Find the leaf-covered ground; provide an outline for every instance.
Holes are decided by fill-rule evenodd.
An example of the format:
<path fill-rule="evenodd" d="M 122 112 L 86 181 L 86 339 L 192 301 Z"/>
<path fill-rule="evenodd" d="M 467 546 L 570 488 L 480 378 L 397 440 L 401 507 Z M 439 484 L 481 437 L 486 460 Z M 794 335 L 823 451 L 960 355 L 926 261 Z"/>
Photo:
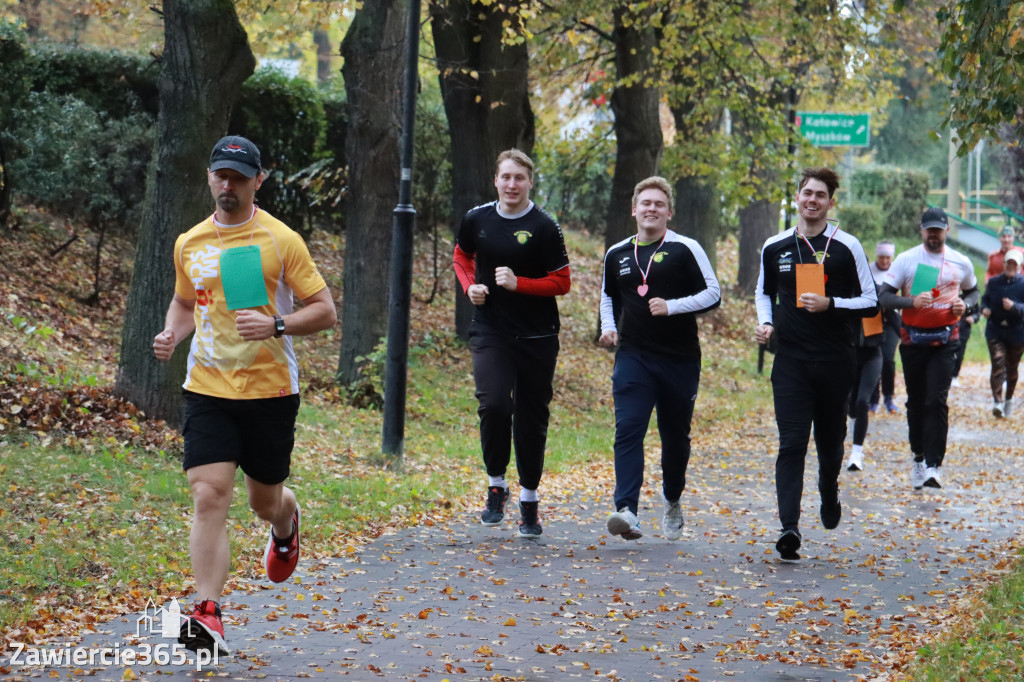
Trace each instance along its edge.
<path fill-rule="evenodd" d="M 803 510 L 808 559 L 797 568 L 777 563 L 772 547 L 776 531 L 773 466 L 776 437 L 767 378 L 753 371 L 752 306 L 729 293 L 721 311 L 701 321 L 705 356 L 685 508 L 688 534 L 672 544 L 658 537 L 656 431 L 648 439 L 648 479 L 641 518 L 647 537 L 633 545 L 606 536 L 603 525 L 612 497 L 610 355 L 593 346 L 601 249 L 598 240 L 570 233 L 574 288 L 562 303 L 563 331 L 552 426 L 553 456 L 543 487 L 546 533 L 541 544 L 514 539 L 515 516 L 504 528 L 484 531 L 473 520 L 482 489 L 468 352 L 451 338 L 451 280 L 443 247 L 436 299 L 425 303 L 435 285 L 428 241 L 418 245 L 405 469 L 399 473 L 376 466 L 379 413 L 352 407 L 330 381 L 337 355 L 338 333 L 304 339 L 299 349 L 310 408 L 300 425 L 295 484 L 310 505 L 308 519 L 336 519 L 333 526 L 311 523 L 299 580 L 269 591 L 258 560 L 265 531 L 243 507 L 235 516 L 229 621 L 238 655 L 221 676 L 286 678 L 349 675 L 353 678 L 559 679 L 568 675 L 699 680 L 789 674 L 841 679 L 901 675 L 921 644 L 965 627 L 978 611 L 973 599 L 981 588 L 1012 566 L 1023 509 L 1017 494 L 1021 418 L 996 422 L 987 413 L 987 367 L 968 365 L 953 399 L 946 488 L 936 494 L 909 491 L 902 415 L 876 415 L 867 441 L 867 471 L 841 477 L 845 514 L 839 530 L 826 534 L 818 521 L 811 454 Z M 55 259 L 46 254 L 66 239 L 68 227 L 48 222 L 4 239 L 2 356 L 0 388 L 0 472 L 12 498 L 0 514 L 9 531 L 0 574 L 17 578 L 25 528 L 51 547 L 31 550 L 60 566 L 60 530 L 95 534 L 100 549 L 141 527 L 154 539 L 188 521 L 187 492 L 152 453 L 174 460 L 178 436 L 110 397 L 131 251 L 123 244 L 106 252 L 108 287 L 100 307 L 80 303 L 91 285 L 86 245 L 75 245 Z M 136 562 L 133 578 L 123 581 L 104 550 L 77 565 L 80 576 L 33 595 L 32 615 L 0 632 L 3 642 L 53 642 L 130 629 L 133 614 L 151 597 L 190 590 L 184 536 L 155 548 L 122 546 L 117 561 Z M 104 480 L 59 475 L 62 463 L 41 454 L 56 444 L 108 459 L 147 504 L 128 512 L 104 495 Z M 23 443 L 53 470 L 28 483 L 5 477 L 5 449 Z M 310 245 L 335 294 L 340 292 L 344 250 L 340 239 L 317 234 Z M 719 275 L 728 286 L 736 249 L 727 242 L 720 250 Z M 368 489 L 375 509 L 344 509 L 359 484 Z M 144 673 L 117 668 L 83 671 L 103 679 Z M 0 596 L 22 598 L 14 579 Z M 301 665 L 283 654 L 298 647 L 305 655 Z"/>

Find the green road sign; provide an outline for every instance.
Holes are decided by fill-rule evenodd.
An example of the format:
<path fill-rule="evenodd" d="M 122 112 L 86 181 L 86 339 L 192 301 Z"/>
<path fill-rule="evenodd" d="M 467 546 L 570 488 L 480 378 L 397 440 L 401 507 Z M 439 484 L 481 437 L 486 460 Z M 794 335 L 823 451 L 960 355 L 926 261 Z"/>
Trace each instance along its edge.
<path fill-rule="evenodd" d="M 815 146 L 822 147 L 840 146 L 853 147 L 868 147 L 870 139 L 870 114 L 852 114 L 828 112 L 797 112 L 796 125 L 801 134 Z"/>

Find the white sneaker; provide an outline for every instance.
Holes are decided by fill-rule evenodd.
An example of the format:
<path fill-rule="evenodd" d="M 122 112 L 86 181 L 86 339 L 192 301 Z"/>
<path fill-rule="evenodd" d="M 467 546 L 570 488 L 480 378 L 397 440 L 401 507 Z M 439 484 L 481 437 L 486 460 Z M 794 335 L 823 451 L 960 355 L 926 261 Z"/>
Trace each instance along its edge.
<path fill-rule="evenodd" d="M 852 451 L 847 467 L 848 471 L 859 471 L 863 470 L 863 451 Z"/>
<path fill-rule="evenodd" d="M 959 387 L 960 385 L 958 377 L 953 377 L 950 386 L 953 387 Z"/>
<path fill-rule="evenodd" d="M 1008 419 L 1011 415 L 1013 410 L 1013 400 L 1009 398 L 1005 400 L 1003 407 L 1003 416 Z"/>
<path fill-rule="evenodd" d="M 942 488 L 939 467 L 927 467 L 925 474 L 925 480 L 923 484 L 924 486 L 934 488 Z"/>
<path fill-rule="evenodd" d="M 1000 401 L 994 401 L 992 407 L 992 414 L 997 418 L 1002 418 L 1005 414 L 1005 410 L 1004 403 Z"/>
<path fill-rule="evenodd" d="M 684 521 L 679 499 L 673 503 L 669 502 L 665 497 L 663 491 L 662 498 L 664 505 L 664 512 L 662 522 L 662 527 L 664 538 L 671 540 L 677 540 L 681 538 Z"/>
<path fill-rule="evenodd" d="M 924 461 L 915 461 L 911 473 L 911 483 L 914 489 L 921 489 L 925 483 L 926 477 L 926 467 Z"/>
<path fill-rule="evenodd" d="M 609 532 L 614 535 L 620 535 L 623 539 L 630 540 L 635 540 L 641 538 L 643 534 L 639 526 L 638 520 L 635 514 L 625 507 L 617 512 L 610 514 L 607 521 L 607 528 Z"/>

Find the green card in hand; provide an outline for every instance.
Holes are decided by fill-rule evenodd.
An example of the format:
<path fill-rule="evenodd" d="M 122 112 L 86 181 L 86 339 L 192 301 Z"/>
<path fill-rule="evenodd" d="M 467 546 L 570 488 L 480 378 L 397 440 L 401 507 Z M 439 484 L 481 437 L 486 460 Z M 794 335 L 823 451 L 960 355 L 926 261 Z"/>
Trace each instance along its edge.
<path fill-rule="evenodd" d="M 930 291 L 937 286 L 940 272 L 940 268 L 930 265 L 922 263 L 918 263 L 912 283 L 910 295 L 915 296 L 924 292 Z"/>
<path fill-rule="evenodd" d="M 226 249 L 220 256 L 221 279 L 228 310 L 251 308 L 267 305 L 269 301 L 263 277 L 260 248 L 254 245 Z"/>

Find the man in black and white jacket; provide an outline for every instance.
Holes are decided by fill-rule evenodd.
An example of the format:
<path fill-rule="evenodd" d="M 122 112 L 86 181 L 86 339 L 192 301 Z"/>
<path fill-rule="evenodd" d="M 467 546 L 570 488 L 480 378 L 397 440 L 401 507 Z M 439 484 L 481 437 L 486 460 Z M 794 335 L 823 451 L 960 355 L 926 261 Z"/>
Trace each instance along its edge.
<path fill-rule="evenodd" d="M 776 485 L 782 533 L 775 546 L 784 560 L 798 560 L 802 537 L 799 526 L 805 460 L 812 424 L 819 459 L 818 484 L 821 499 L 820 516 L 825 529 L 835 529 L 841 518 L 838 478 L 842 466 L 848 401 L 854 378 L 857 325 L 877 313 L 877 297 L 868 261 L 859 240 L 828 222 L 828 211 L 834 206 L 839 177 L 829 168 L 804 169 L 797 196 L 798 226 L 768 239 L 762 250 L 760 272 L 755 294 L 758 323 L 756 341 L 765 344 L 774 336 L 776 350 L 771 379 L 780 446 L 776 463 Z"/>
<path fill-rule="evenodd" d="M 701 355 L 696 316 L 720 305 L 720 285 L 705 253 L 697 242 L 667 228 L 672 212 L 672 190 L 666 179 L 654 175 L 636 184 L 631 206 L 638 233 L 612 246 L 605 255 L 600 310 L 602 346 L 618 346 L 612 378 L 616 428 L 614 451 L 616 483 L 614 495 L 615 510 L 607 520 L 608 531 L 629 541 L 642 537 L 637 515 L 644 470 L 643 443 L 653 410 L 657 408 L 659 433 L 662 444 L 663 502 L 662 534 L 669 540 L 681 538 L 683 521 L 680 504 L 690 452 L 690 429 L 699 383 Z"/>

